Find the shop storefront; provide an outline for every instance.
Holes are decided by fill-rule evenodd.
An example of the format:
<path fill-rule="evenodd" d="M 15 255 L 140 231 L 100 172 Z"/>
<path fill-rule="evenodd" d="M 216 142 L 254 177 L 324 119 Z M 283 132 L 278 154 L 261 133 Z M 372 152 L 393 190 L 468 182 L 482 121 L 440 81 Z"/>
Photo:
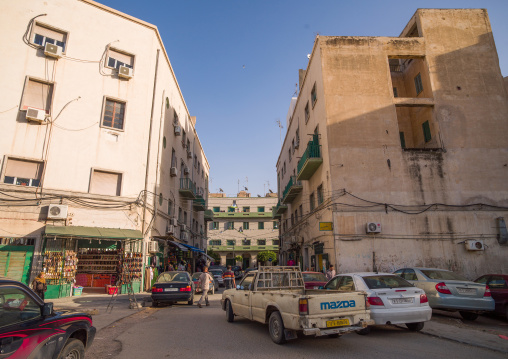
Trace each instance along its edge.
<path fill-rule="evenodd" d="M 33 260 L 35 238 L 0 237 L 0 276 L 21 282 L 28 285 L 30 280 L 30 274 L 32 266 L 32 258 Z"/>
<path fill-rule="evenodd" d="M 142 235 L 140 231 L 133 230 L 89 227 L 65 226 L 60 227 L 46 226 L 44 238 L 43 259 L 43 270 L 46 274 L 48 289 L 46 293 L 46 298 L 58 298 L 72 295 L 72 288 L 76 286 L 83 287 L 84 292 L 108 293 L 108 287 L 118 286 L 120 291 L 126 292 L 126 283 L 132 282 L 133 290 L 138 293 L 141 287 L 142 267 Z"/>

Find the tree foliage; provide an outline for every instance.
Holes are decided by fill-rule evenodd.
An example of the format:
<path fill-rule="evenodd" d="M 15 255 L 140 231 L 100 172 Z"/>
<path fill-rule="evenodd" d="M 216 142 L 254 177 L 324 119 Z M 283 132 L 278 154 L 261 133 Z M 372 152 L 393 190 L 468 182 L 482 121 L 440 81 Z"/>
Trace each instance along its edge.
<path fill-rule="evenodd" d="M 214 252 L 212 249 L 208 249 L 207 252 L 208 255 L 214 259 L 214 262 L 220 263 L 220 259 L 221 259 L 219 254 Z"/>
<path fill-rule="evenodd" d="M 243 261 L 243 257 L 240 255 L 238 255 L 234 258 L 236 262 L 241 262 Z"/>
<path fill-rule="evenodd" d="M 277 259 L 277 256 L 275 252 L 271 251 L 263 251 L 258 253 L 257 258 L 258 262 L 265 262 L 269 260 L 271 258 L 273 262 L 274 261 Z"/>

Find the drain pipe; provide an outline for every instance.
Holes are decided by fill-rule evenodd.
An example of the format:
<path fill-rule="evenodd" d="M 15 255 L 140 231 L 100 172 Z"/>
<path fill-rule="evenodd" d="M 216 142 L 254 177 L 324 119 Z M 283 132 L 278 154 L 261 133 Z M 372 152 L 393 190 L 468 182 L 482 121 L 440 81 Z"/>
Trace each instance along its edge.
<path fill-rule="evenodd" d="M 146 253 L 145 231 L 145 227 L 147 199 L 147 193 L 149 172 L 150 164 L 150 155 L 152 134 L 153 120 L 154 107 L 156 88 L 158 69 L 159 57 L 160 49 L 157 49 L 156 62 L 154 80 L 152 100 L 150 120 L 149 133 L 147 153 L 146 169 L 144 189 L 143 204 L 142 227 L 143 241 L 142 254 L 143 262 L 142 279 L 141 284 L 144 289 L 145 275 Z"/>

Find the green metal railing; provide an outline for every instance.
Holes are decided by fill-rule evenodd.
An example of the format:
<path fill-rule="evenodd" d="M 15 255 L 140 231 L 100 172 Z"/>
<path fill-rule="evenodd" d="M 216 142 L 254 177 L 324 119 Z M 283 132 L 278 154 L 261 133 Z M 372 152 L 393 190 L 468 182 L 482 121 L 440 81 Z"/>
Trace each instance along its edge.
<path fill-rule="evenodd" d="M 284 199 L 291 188 L 292 187 L 296 185 L 299 186 L 301 186 L 301 181 L 298 181 L 296 177 L 297 176 L 291 176 L 290 179 L 283 192 L 283 196 L 282 198 Z"/>
<path fill-rule="evenodd" d="M 196 194 L 196 187 L 195 185 L 190 178 L 180 178 L 180 190 L 185 190 L 192 191 L 193 194 Z"/>
<path fill-rule="evenodd" d="M 319 145 L 319 136 L 315 134 L 312 140 L 308 142 L 307 148 L 303 155 L 298 163 L 297 170 L 299 174 L 300 172 L 308 158 L 320 158 L 321 156 L 320 149 L 321 145 Z"/>

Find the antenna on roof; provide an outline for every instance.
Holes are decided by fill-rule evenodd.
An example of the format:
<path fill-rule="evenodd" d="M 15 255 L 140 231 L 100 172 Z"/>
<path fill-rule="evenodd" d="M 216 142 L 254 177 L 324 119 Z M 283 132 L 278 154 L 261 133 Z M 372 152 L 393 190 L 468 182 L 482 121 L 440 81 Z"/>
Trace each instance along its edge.
<path fill-rule="evenodd" d="M 282 145 L 282 141 L 281 132 L 284 127 L 283 126 L 279 118 L 278 117 L 276 121 L 275 121 L 277 124 L 280 130 L 280 135 L 281 147 Z"/>

